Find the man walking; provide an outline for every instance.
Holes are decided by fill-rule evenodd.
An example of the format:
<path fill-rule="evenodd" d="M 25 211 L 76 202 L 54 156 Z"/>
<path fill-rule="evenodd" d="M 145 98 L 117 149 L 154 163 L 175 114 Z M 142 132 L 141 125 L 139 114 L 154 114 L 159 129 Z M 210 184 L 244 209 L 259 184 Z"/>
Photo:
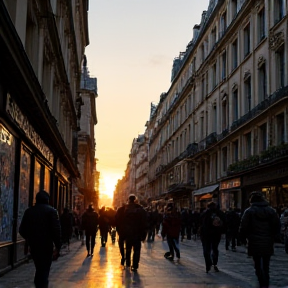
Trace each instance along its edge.
<path fill-rule="evenodd" d="M 253 257 L 254 263 L 255 273 L 258 279 L 261 288 L 269 288 L 269 269 L 270 259 L 274 252 L 274 237 L 280 232 L 280 221 L 275 210 L 269 206 L 267 201 L 263 198 L 263 193 L 255 191 L 250 194 L 250 202 L 251 206 L 247 209 L 245 211 L 242 217 L 239 230 L 240 236 L 248 240 L 248 255 Z"/>
<path fill-rule="evenodd" d="M 122 266 L 125 264 L 125 246 L 124 226 L 124 212 L 126 206 L 124 202 L 123 205 L 117 209 L 117 211 L 115 217 L 116 230 L 118 234 L 118 243 L 119 249 L 121 256 L 121 262 L 120 262 Z"/>
<path fill-rule="evenodd" d="M 203 249 L 203 253 L 205 261 L 206 267 L 206 274 L 210 271 L 213 264 L 215 272 L 220 272 L 217 266 L 219 253 L 218 248 L 221 238 L 223 231 L 225 216 L 223 212 L 218 208 L 216 202 L 211 202 L 207 205 L 207 209 L 201 214 L 200 219 L 200 235 Z"/>
<path fill-rule="evenodd" d="M 85 230 L 86 242 L 87 256 L 88 258 L 91 254 L 91 258 L 94 254 L 95 240 L 98 228 L 98 214 L 94 209 L 92 204 L 90 204 L 87 210 L 83 213 L 82 218 L 82 229 Z"/>
<path fill-rule="evenodd" d="M 136 196 L 133 194 L 131 194 L 128 199 L 128 203 L 125 207 L 124 211 L 123 224 L 123 236 L 125 240 L 126 248 L 126 255 L 125 259 L 126 263 L 126 267 L 130 267 L 132 271 L 136 272 L 139 266 L 141 247 L 141 241 L 144 241 L 146 239 L 147 219 L 147 214 L 143 207 L 136 203 Z M 133 249 L 132 266 L 131 265 L 131 253 L 133 247 Z"/>
<path fill-rule="evenodd" d="M 20 235 L 27 241 L 36 270 L 34 281 L 36 288 L 48 288 L 48 281 L 52 259 L 56 260 L 59 256 L 61 245 L 61 228 L 58 213 L 54 208 L 49 205 L 49 194 L 43 190 L 36 194 L 36 204 L 25 211 L 19 230 Z M 53 246 L 54 246 L 56 247 L 53 253 Z"/>

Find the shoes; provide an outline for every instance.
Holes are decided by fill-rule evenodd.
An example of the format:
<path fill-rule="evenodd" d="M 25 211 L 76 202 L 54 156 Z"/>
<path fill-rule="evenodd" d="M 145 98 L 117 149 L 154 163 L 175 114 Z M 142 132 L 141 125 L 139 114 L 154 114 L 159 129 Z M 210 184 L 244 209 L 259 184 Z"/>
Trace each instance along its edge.
<path fill-rule="evenodd" d="M 137 272 L 137 268 L 131 267 L 131 271 L 136 272 Z"/>
<path fill-rule="evenodd" d="M 90 256 L 89 252 L 86 257 L 89 257 Z"/>
<path fill-rule="evenodd" d="M 216 272 L 220 272 L 217 266 L 215 264 L 214 266 L 214 271 Z"/>
<path fill-rule="evenodd" d="M 174 261 L 174 257 L 173 256 L 169 256 L 165 258 L 170 261 Z"/>
<path fill-rule="evenodd" d="M 207 273 L 211 270 L 211 266 L 206 266 L 206 273 Z"/>

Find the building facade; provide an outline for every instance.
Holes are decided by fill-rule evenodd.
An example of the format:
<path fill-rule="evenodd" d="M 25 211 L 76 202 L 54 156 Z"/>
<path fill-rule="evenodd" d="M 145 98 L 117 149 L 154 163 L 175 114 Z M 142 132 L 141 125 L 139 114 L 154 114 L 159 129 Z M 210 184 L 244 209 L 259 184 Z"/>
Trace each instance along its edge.
<path fill-rule="evenodd" d="M 19 235 L 18 230 L 24 212 L 27 208 L 35 203 L 35 195 L 41 189 L 45 189 L 50 195 L 50 204 L 57 208 L 60 214 L 64 207 L 72 208 L 73 202 L 72 190 L 76 179 L 80 176 L 77 164 L 78 151 L 77 147 L 80 113 L 79 99 L 81 68 L 81 64 L 85 47 L 89 44 L 87 19 L 88 1 L 75 0 L 71 1 L 39 0 L 30 1 L 24 0 L 11 1 L 1 0 L 0 6 L 0 136 L 0 257 L 0 269 L 1 273 L 17 265 L 25 260 L 24 249 L 24 239 Z"/>
<path fill-rule="evenodd" d="M 153 112 L 148 125 L 148 159 L 149 163 L 148 182 L 148 195 L 154 199 L 172 199 L 178 207 L 205 208 L 208 201 L 215 200 L 223 210 L 233 207 L 244 209 L 248 204 L 248 193 L 257 190 L 262 191 L 273 207 L 288 206 L 288 124 L 288 100 L 287 31 L 287 1 L 211 0 L 207 11 L 203 12 L 200 23 L 193 27 L 193 38 L 188 44 L 185 51 L 180 53 L 173 63 L 171 85 L 166 93 L 161 94 L 159 103 Z"/>

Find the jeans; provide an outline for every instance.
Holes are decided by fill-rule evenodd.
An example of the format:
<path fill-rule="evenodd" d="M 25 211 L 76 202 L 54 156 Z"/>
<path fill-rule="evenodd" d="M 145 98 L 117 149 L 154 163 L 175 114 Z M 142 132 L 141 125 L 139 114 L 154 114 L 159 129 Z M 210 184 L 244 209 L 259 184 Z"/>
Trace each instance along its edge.
<path fill-rule="evenodd" d="M 175 251 L 177 259 L 178 258 L 180 258 L 179 240 L 179 236 L 178 238 L 174 238 L 170 236 L 167 235 L 167 242 L 169 247 L 170 253 L 170 257 L 171 255 L 173 259 L 174 257 L 174 251 Z"/>
<path fill-rule="evenodd" d="M 125 251 L 124 244 L 124 240 L 123 236 L 122 236 L 118 234 L 119 235 L 118 242 L 119 249 L 121 256 L 122 259 L 125 259 Z"/>
<path fill-rule="evenodd" d="M 256 275 L 261 288 L 264 287 L 268 287 L 269 285 L 269 278 L 270 280 L 269 273 L 270 256 L 260 256 L 256 255 L 258 256 L 253 256 L 255 272 Z"/>
<path fill-rule="evenodd" d="M 213 235 L 213 237 L 209 237 L 202 239 L 201 238 L 202 243 L 204 259 L 205 259 L 206 269 L 212 267 L 210 266 L 214 265 L 216 266 L 218 262 L 218 258 L 219 254 L 218 248 L 221 238 L 221 234 L 220 236 L 216 235 L 218 236 Z"/>
<path fill-rule="evenodd" d="M 50 269 L 52 262 L 52 253 L 44 252 L 40 250 L 34 250 L 34 252 L 31 251 L 31 254 L 36 270 L 34 278 L 34 283 L 36 288 L 44 288 L 48 287 L 48 283 L 49 283 L 48 279 L 49 277 Z"/>
<path fill-rule="evenodd" d="M 95 246 L 95 239 L 97 231 L 85 231 L 86 239 L 86 247 L 89 254 L 90 248 L 90 240 L 91 242 L 91 252 L 92 254 Z"/>
<path fill-rule="evenodd" d="M 139 265 L 141 248 L 141 240 L 135 239 L 126 239 L 126 266 L 129 267 L 131 263 L 131 252 L 133 247 L 132 267 L 136 269 L 138 269 Z"/>

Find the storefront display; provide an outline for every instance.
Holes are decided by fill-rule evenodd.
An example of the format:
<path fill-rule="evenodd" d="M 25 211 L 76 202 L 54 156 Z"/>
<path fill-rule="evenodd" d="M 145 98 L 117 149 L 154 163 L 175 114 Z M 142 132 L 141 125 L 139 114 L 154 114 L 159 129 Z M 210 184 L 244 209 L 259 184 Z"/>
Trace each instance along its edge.
<path fill-rule="evenodd" d="M 14 190 L 15 161 L 15 140 L 13 136 L 0 123 L 0 243 L 12 241 L 13 221 Z"/>
<path fill-rule="evenodd" d="M 18 231 L 19 231 L 19 227 L 23 216 L 26 209 L 28 208 L 29 204 L 29 193 L 30 181 L 31 161 L 31 157 L 29 153 L 26 150 L 24 146 L 22 146 L 21 149 L 20 175 L 19 192 L 18 211 L 17 232 L 17 237 L 18 239 L 22 239 Z"/>

